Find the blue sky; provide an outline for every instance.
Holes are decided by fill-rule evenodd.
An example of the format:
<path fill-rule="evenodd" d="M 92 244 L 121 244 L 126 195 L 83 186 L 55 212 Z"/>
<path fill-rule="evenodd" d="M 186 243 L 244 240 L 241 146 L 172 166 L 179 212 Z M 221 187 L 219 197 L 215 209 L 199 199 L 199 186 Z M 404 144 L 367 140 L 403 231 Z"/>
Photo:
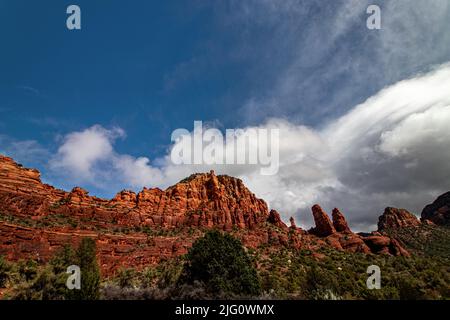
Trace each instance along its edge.
<path fill-rule="evenodd" d="M 436 0 L 425 3 L 410 1 L 360 1 L 350 0 L 328 1 L 128 1 L 78 1 L 47 0 L 39 1 L 0 1 L 0 150 L 26 165 L 39 168 L 45 181 L 67 189 L 76 183 L 89 189 L 93 194 L 109 197 L 124 186 L 138 189 L 143 186 L 122 180 L 103 185 L 55 172 L 51 162 L 71 133 L 84 131 L 95 126 L 94 134 L 103 134 L 111 144 L 116 154 L 147 158 L 153 167 L 161 166 L 154 161 L 166 155 L 171 144 L 170 133 L 177 128 L 192 129 L 194 120 L 201 120 L 220 129 L 264 125 L 272 118 L 321 132 L 384 88 L 388 88 L 399 81 L 414 78 L 431 71 L 450 60 L 450 8 L 447 1 Z M 82 30 L 70 31 L 66 28 L 66 7 L 71 4 L 79 4 L 82 14 Z M 382 30 L 366 29 L 366 7 L 374 2 L 382 8 Z M 285 182 L 283 189 L 287 194 L 294 192 L 291 182 Z M 245 174 L 249 184 L 259 191 L 257 183 Z M 312 204 L 307 196 L 296 208 Z M 103 163 L 95 166 L 96 170 L 108 170 Z M 116 128 L 123 130 L 117 135 L 111 134 Z M 276 195 L 259 192 L 271 199 Z M 153 185 L 151 178 L 142 184 Z M 167 178 L 162 185 L 174 182 Z M 400 205 L 409 200 L 401 198 Z"/>
<path fill-rule="evenodd" d="M 322 19 L 329 19 L 336 5 L 311 5 L 309 16 L 289 26 L 280 26 L 278 21 L 261 21 L 256 16 L 254 24 L 237 15 L 242 8 L 234 2 L 218 5 L 205 2 L 168 1 L 163 3 L 154 1 L 134 1 L 125 5 L 123 1 L 77 1 L 82 11 L 82 31 L 70 31 L 65 28 L 65 10 L 70 1 L 2 1 L 0 30 L 4 45 L 1 51 L 0 100 L 3 109 L 15 112 L 2 112 L 2 129 L 18 139 L 35 139 L 44 144 L 52 144 L 50 136 L 96 124 L 122 126 L 133 143 L 118 143 L 118 148 L 126 152 L 137 154 L 144 153 L 154 158 L 169 141 L 170 132 L 177 127 L 192 127 L 193 120 L 218 121 L 224 128 L 256 123 L 268 116 L 287 117 L 293 116 L 309 124 L 314 125 L 349 108 L 376 91 L 383 82 L 353 90 L 343 101 L 331 102 L 335 92 L 352 83 L 348 71 L 328 79 L 324 78 L 331 66 L 327 63 L 341 44 L 306 54 L 301 51 L 311 51 L 306 30 Z M 298 68 L 300 77 L 310 78 L 308 87 L 316 87 L 328 94 L 304 93 L 301 100 L 289 101 L 281 108 L 247 112 L 241 109 L 251 99 L 269 97 L 278 79 L 278 73 L 290 67 L 291 61 L 299 56 L 308 59 Z M 361 25 L 343 39 L 342 48 L 350 43 L 353 56 L 364 54 L 365 48 L 357 44 L 363 33 L 370 36 Z M 290 33 L 298 31 L 298 37 L 304 37 L 304 48 L 295 48 L 290 41 L 285 41 L 277 28 L 286 29 Z M 364 27 L 366 15 L 361 10 L 359 23 Z M 284 20 L 286 12 L 274 13 Z"/>
<path fill-rule="evenodd" d="M 2 112 L 2 124 L 5 131 L 20 139 L 35 139 L 45 144 L 52 143 L 48 137 L 56 132 L 61 133 L 98 123 L 106 126 L 117 125 L 126 128 L 130 140 L 136 140 L 118 147 L 128 152 L 152 154 L 159 151 L 153 146 L 168 143 L 171 131 L 198 118 L 212 119 L 219 118 L 224 114 L 221 108 L 211 108 L 239 78 L 236 67 L 230 64 L 211 71 L 207 70 L 191 79 L 185 79 L 176 73 L 179 66 L 207 50 L 207 42 L 213 39 L 212 22 L 205 10 L 191 10 L 180 2 L 162 6 L 148 1 L 139 1 L 125 7 L 122 1 L 79 1 L 82 12 L 82 31 L 68 31 L 65 26 L 65 9 L 70 2 L 58 1 L 29 2 L 25 1 L 10 1 L 2 3 L 0 30 L 4 45 L 1 54 L 1 107 L 15 112 Z"/>

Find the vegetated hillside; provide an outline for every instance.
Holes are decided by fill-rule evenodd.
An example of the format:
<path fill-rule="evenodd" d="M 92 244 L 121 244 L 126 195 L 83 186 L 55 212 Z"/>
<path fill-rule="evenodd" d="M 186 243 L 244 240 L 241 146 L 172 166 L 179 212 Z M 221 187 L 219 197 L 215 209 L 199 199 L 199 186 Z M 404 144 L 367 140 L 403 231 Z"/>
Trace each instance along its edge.
<path fill-rule="evenodd" d="M 269 246 L 261 246 L 255 249 L 229 250 L 227 245 L 222 249 L 214 242 L 215 250 L 197 250 L 196 254 L 176 257 L 165 260 L 155 265 L 149 265 L 142 269 L 127 267 L 120 268 L 113 276 L 99 278 L 98 297 L 102 299 L 218 299 L 243 298 L 262 299 L 450 299 L 450 272 L 448 262 L 442 259 L 420 255 L 407 257 L 396 257 L 388 255 L 371 255 L 341 251 L 328 247 L 322 247 L 314 252 L 307 250 L 295 250 L 291 248 L 276 249 Z M 58 253 L 47 265 L 37 264 L 34 260 L 11 262 L 0 259 L 0 286 L 4 299 L 65 299 L 72 297 L 64 285 L 67 275 L 64 268 L 66 259 L 65 252 Z M 259 294 L 244 294 L 252 290 L 233 292 L 227 291 L 228 286 L 222 285 L 230 282 L 229 275 L 242 273 L 231 272 L 234 266 L 233 261 L 235 254 L 237 259 L 253 266 L 256 276 L 246 277 L 242 288 L 259 288 Z M 381 270 L 381 290 L 369 290 L 366 285 L 367 269 L 369 265 L 378 265 Z M 205 270 L 214 281 L 206 281 L 203 271 L 200 276 L 190 278 L 202 280 L 188 282 L 184 276 L 186 266 L 190 265 L 193 255 L 199 262 L 194 271 Z M 242 257 L 242 252 L 246 252 L 247 258 Z M 229 263 L 221 263 L 224 259 Z M 202 258 L 202 252 L 207 259 Z M 225 258 L 224 251 L 229 257 Z"/>
<path fill-rule="evenodd" d="M 422 224 L 417 227 L 409 227 L 398 229 L 391 229 L 384 231 L 389 235 L 401 241 L 410 252 L 415 255 L 433 259 L 438 258 L 445 260 L 450 264 L 450 227 L 444 226 Z"/>

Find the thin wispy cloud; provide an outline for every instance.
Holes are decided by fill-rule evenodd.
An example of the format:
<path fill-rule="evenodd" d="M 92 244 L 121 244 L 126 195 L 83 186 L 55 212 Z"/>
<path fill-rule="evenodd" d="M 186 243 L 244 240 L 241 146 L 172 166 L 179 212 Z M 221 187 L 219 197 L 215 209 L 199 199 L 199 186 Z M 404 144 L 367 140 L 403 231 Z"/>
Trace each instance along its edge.
<path fill-rule="evenodd" d="M 269 117 L 289 117 L 297 122 L 317 125 L 342 114 L 386 86 L 419 73 L 429 71 L 431 66 L 448 62 L 450 55 L 450 35 L 447 31 L 450 18 L 450 4 L 444 0 L 434 0 L 425 2 L 399 1 L 375 1 L 382 9 L 382 30 L 370 30 L 366 29 L 367 7 L 374 1 L 334 1 L 324 6 L 308 1 L 235 1 L 230 8 L 218 5 L 222 10 L 217 10 L 219 18 L 223 20 L 224 28 L 231 28 L 241 35 L 237 39 L 237 49 L 244 58 L 258 62 L 250 76 L 263 88 L 250 95 L 241 110 L 246 116 L 247 121 L 258 123 Z"/>
<path fill-rule="evenodd" d="M 45 167 L 45 163 L 46 164 L 51 152 L 40 144 L 37 140 L 19 140 L 3 134 L 0 134 L 0 154 L 5 154 L 21 161 L 25 161 L 28 163 L 38 163 Z"/>
<path fill-rule="evenodd" d="M 31 86 L 21 85 L 17 86 L 17 88 L 29 94 L 40 97 L 43 97 L 43 95 L 40 90 L 37 89 Z"/>

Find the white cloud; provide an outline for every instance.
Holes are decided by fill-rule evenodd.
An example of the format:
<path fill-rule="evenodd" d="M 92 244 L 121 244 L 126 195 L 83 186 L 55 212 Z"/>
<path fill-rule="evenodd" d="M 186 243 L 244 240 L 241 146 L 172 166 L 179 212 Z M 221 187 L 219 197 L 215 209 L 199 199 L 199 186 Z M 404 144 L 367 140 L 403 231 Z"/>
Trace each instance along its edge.
<path fill-rule="evenodd" d="M 442 134 L 450 130 L 450 104 L 446 106 L 435 106 L 423 112 L 413 114 L 407 117 L 398 124 L 393 130 L 384 132 L 381 137 L 381 142 L 379 146 L 381 151 L 394 157 L 398 157 L 407 156 L 413 154 L 417 157 L 423 156 L 427 156 L 427 151 L 435 150 L 439 146 L 450 145 L 450 134 Z M 447 154 L 450 158 L 450 148 L 444 148 L 449 153 Z"/>
<path fill-rule="evenodd" d="M 94 165 L 100 161 L 105 160 L 113 156 L 113 149 L 112 144 L 116 138 L 124 136 L 124 131 L 118 127 L 111 130 L 105 129 L 99 125 L 95 125 L 85 130 L 68 134 L 64 139 L 63 143 L 59 148 L 56 156 L 51 161 L 51 166 L 57 170 L 61 169 L 68 170 L 68 173 L 81 178 L 88 179 L 92 178 Z"/>
<path fill-rule="evenodd" d="M 150 159 L 143 157 L 135 158 L 131 156 L 127 155 L 115 155 L 112 159 L 114 167 L 122 178 L 123 182 L 128 185 L 134 187 L 141 187 L 151 185 L 157 185 L 161 183 L 162 179 L 162 175 L 161 171 L 157 168 L 152 167 L 150 163 Z"/>

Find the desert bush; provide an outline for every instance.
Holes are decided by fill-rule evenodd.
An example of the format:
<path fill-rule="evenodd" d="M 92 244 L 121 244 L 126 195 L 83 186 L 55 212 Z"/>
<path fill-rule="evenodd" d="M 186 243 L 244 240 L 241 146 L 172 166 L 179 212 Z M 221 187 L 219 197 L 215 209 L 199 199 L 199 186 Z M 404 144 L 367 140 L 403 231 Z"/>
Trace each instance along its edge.
<path fill-rule="evenodd" d="M 96 258 L 95 242 L 90 239 L 84 239 L 76 251 L 70 246 L 63 247 L 52 259 L 47 265 L 40 266 L 34 261 L 20 261 L 14 266 L 10 272 L 10 277 L 14 279 L 14 285 L 11 295 L 11 299 L 24 300 L 46 300 L 79 299 L 87 300 L 99 298 L 99 290 L 100 276 Z M 65 272 L 70 265 L 76 265 L 80 266 L 81 272 L 81 290 L 69 290 L 66 286 L 66 282 L 69 275 Z"/>
<path fill-rule="evenodd" d="M 157 287 L 141 288 L 121 287 L 118 285 L 111 283 L 102 286 L 100 290 L 101 295 L 101 299 L 108 300 L 161 300 L 168 299 L 173 297 L 172 292 L 173 288 L 171 287 L 162 289 Z"/>
<path fill-rule="evenodd" d="M 118 281 L 118 285 L 122 288 L 133 287 L 136 280 L 137 275 L 135 270 L 132 268 L 126 268 L 119 270 L 119 274 L 117 278 Z"/>
<path fill-rule="evenodd" d="M 58 274 L 67 272 L 66 271 L 68 266 L 72 265 L 76 265 L 78 262 L 75 250 L 73 248 L 71 245 L 65 245 L 54 255 L 50 262 L 50 264 L 53 268 L 54 273 Z"/>
<path fill-rule="evenodd" d="M 324 268 L 319 268 L 316 264 L 312 264 L 312 265 L 306 274 L 306 279 L 304 287 L 308 298 L 312 299 L 323 300 L 337 300 L 338 298 L 337 291 L 338 293 L 338 285 L 336 279 L 333 274 L 332 274 Z"/>
<path fill-rule="evenodd" d="M 11 268 L 10 264 L 2 257 L 4 256 L 0 256 L 0 288 L 2 288 L 5 286 L 10 274 Z"/>
<path fill-rule="evenodd" d="M 12 299 L 21 300 L 62 300 L 66 298 L 67 289 L 64 285 L 64 279 L 54 273 L 50 265 L 40 269 L 32 279 L 28 281 L 17 282 L 12 293 Z"/>
<path fill-rule="evenodd" d="M 194 243 L 187 255 L 187 262 L 180 278 L 179 285 L 188 284 L 192 285 L 196 281 L 204 284 L 207 292 L 216 295 L 221 295 L 221 293 L 228 295 L 257 295 L 261 292 L 261 287 L 257 272 L 249 256 L 246 252 L 240 241 L 227 234 L 223 234 L 218 231 L 209 231 L 201 238 Z"/>
<path fill-rule="evenodd" d="M 20 260 L 15 266 L 15 270 L 14 270 L 19 277 L 25 281 L 29 281 L 35 278 L 38 272 L 38 264 L 36 261 L 32 260 Z"/>

